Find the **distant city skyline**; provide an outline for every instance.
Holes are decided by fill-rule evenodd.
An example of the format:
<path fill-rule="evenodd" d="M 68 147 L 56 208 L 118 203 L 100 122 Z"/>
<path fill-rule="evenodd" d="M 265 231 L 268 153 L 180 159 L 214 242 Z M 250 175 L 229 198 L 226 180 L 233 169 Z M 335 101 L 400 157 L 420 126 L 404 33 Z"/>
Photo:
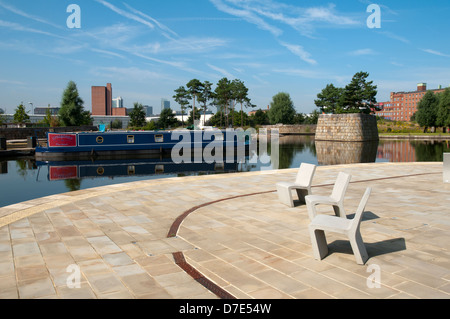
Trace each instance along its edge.
<path fill-rule="evenodd" d="M 249 89 L 249 96 L 257 108 L 266 109 L 275 94 L 282 92 L 289 93 L 298 112 L 309 113 L 316 109 L 314 102 L 318 93 L 330 83 L 342 87 L 349 83 L 353 75 L 360 71 L 368 72 L 370 81 L 378 86 L 378 102 L 388 101 L 392 91 L 407 91 L 424 81 L 431 90 L 450 85 L 450 44 L 444 36 L 449 27 L 450 2 L 442 0 L 429 1 L 394 1 L 373 2 L 368 0 L 330 1 L 234 0 L 196 0 L 194 5 L 190 1 L 86 0 L 69 1 L 51 0 L 36 1 L 14 0 L 0 0 L 0 108 L 11 114 L 22 101 L 29 112 L 34 107 L 59 107 L 63 92 L 70 80 L 76 83 L 86 109 L 91 110 L 91 86 L 113 83 L 115 95 L 124 98 L 124 107 L 132 107 L 134 102 L 154 106 L 157 111 L 162 98 L 167 99 L 174 110 L 180 110 L 179 105 L 173 100 L 174 90 L 195 78 L 215 84 L 223 77 L 242 80 Z M 373 3 L 380 9 L 379 26 L 371 22 Z M 79 12 L 68 6 L 74 3 L 78 4 Z"/>

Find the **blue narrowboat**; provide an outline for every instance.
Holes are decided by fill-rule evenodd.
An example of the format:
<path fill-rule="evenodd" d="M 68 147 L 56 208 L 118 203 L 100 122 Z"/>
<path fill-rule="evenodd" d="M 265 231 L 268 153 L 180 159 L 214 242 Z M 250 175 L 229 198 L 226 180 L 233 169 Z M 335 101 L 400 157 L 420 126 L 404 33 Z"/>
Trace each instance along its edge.
<path fill-rule="evenodd" d="M 182 130 L 178 131 L 147 131 L 93 132 L 71 133 L 47 133 L 47 146 L 38 146 L 35 151 L 36 160 L 57 160 L 78 159 L 82 157 L 95 157 L 136 154 L 141 155 L 158 155 L 171 152 L 174 147 L 195 150 L 195 149 L 204 148 L 213 142 L 224 147 L 243 147 L 248 149 L 251 139 L 241 132 L 232 130 L 220 131 L 222 130 L 201 131 L 199 130 L 195 131 Z"/>

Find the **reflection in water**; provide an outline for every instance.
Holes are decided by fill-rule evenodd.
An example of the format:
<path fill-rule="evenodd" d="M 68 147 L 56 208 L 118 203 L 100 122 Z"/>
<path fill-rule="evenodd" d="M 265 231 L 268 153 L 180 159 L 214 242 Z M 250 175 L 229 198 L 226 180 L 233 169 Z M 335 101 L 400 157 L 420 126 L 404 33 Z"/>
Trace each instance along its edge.
<path fill-rule="evenodd" d="M 378 141 L 364 142 L 348 142 L 326 141 L 316 141 L 316 145 L 317 157 L 319 165 L 336 165 L 343 164 L 366 163 L 372 163 L 376 162 L 377 155 Z"/>
<path fill-rule="evenodd" d="M 235 172 L 239 171 L 239 161 L 235 160 L 229 162 L 219 163 L 208 163 L 204 162 L 198 163 L 190 163 L 176 164 L 169 158 L 140 158 L 138 159 L 131 158 L 127 159 L 106 160 L 90 161 L 66 161 L 44 162 L 37 162 L 38 168 L 43 167 L 48 167 L 48 175 L 47 177 L 49 181 L 57 181 L 64 180 L 70 190 L 75 190 L 80 188 L 79 184 L 66 181 L 80 180 L 88 178 L 111 178 L 161 175 L 180 176 L 195 174 L 201 175 L 206 174 L 230 172 Z"/>
<path fill-rule="evenodd" d="M 301 163 L 295 163 L 294 159 L 298 156 L 304 157 L 301 160 L 302 162 L 309 159 L 309 158 L 314 159 L 316 156 L 316 148 L 314 142 L 314 138 L 310 136 L 284 136 L 279 138 L 279 169 L 285 169 L 289 168 L 298 167 Z M 271 150 L 271 145 L 269 145 L 269 153 Z"/>
<path fill-rule="evenodd" d="M 378 150 L 377 158 L 386 160 L 390 162 L 443 162 L 443 153 L 450 152 L 450 145 L 449 141 L 425 140 L 412 140 L 414 141 L 405 140 L 403 141 L 381 141 Z"/>

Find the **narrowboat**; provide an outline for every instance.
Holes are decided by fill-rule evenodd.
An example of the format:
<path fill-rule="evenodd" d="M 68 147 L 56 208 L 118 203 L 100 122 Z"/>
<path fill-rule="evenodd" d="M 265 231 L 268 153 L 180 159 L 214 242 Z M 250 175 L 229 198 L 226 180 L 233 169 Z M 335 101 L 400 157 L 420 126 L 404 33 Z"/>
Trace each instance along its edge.
<path fill-rule="evenodd" d="M 244 132 L 240 131 L 228 130 L 223 131 L 215 129 L 205 131 L 199 130 L 191 131 L 187 130 L 171 131 L 136 131 L 104 132 L 60 133 L 47 133 L 47 145 L 36 147 L 35 154 L 36 160 L 48 161 L 49 160 L 65 160 L 98 157 L 107 157 L 117 155 L 127 155 L 131 154 L 146 155 L 153 155 L 170 154 L 175 147 L 179 150 L 197 152 L 199 150 L 211 145 L 215 147 L 247 149 L 251 142 L 251 137 Z"/>

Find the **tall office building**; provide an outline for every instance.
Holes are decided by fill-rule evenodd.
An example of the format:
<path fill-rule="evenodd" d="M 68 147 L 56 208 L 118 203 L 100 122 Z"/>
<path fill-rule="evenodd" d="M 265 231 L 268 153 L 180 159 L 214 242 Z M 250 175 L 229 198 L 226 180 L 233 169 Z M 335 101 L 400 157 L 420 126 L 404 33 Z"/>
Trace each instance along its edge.
<path fill-rule="evenodd" d="M 144 109 L 146 112 L 146 116 L 149 117 L 153 115 L 153 106 L 150 106 L 146 105 L 145 104 Z"/>
<path fill-rule="evenodd" d="M 161 99 L 161 112 L 165 109 L 169 109 L 170 107 L 170 101 L 169 101 L 165 99 Z"/>
<path fill-rule="evenodd" d="M 108 116 L 113 115 L 112 110 L 112 86 L 109 82 L 106 87 L 102 86 L 92 86 L 92 115 L 97 116 Z"/>

